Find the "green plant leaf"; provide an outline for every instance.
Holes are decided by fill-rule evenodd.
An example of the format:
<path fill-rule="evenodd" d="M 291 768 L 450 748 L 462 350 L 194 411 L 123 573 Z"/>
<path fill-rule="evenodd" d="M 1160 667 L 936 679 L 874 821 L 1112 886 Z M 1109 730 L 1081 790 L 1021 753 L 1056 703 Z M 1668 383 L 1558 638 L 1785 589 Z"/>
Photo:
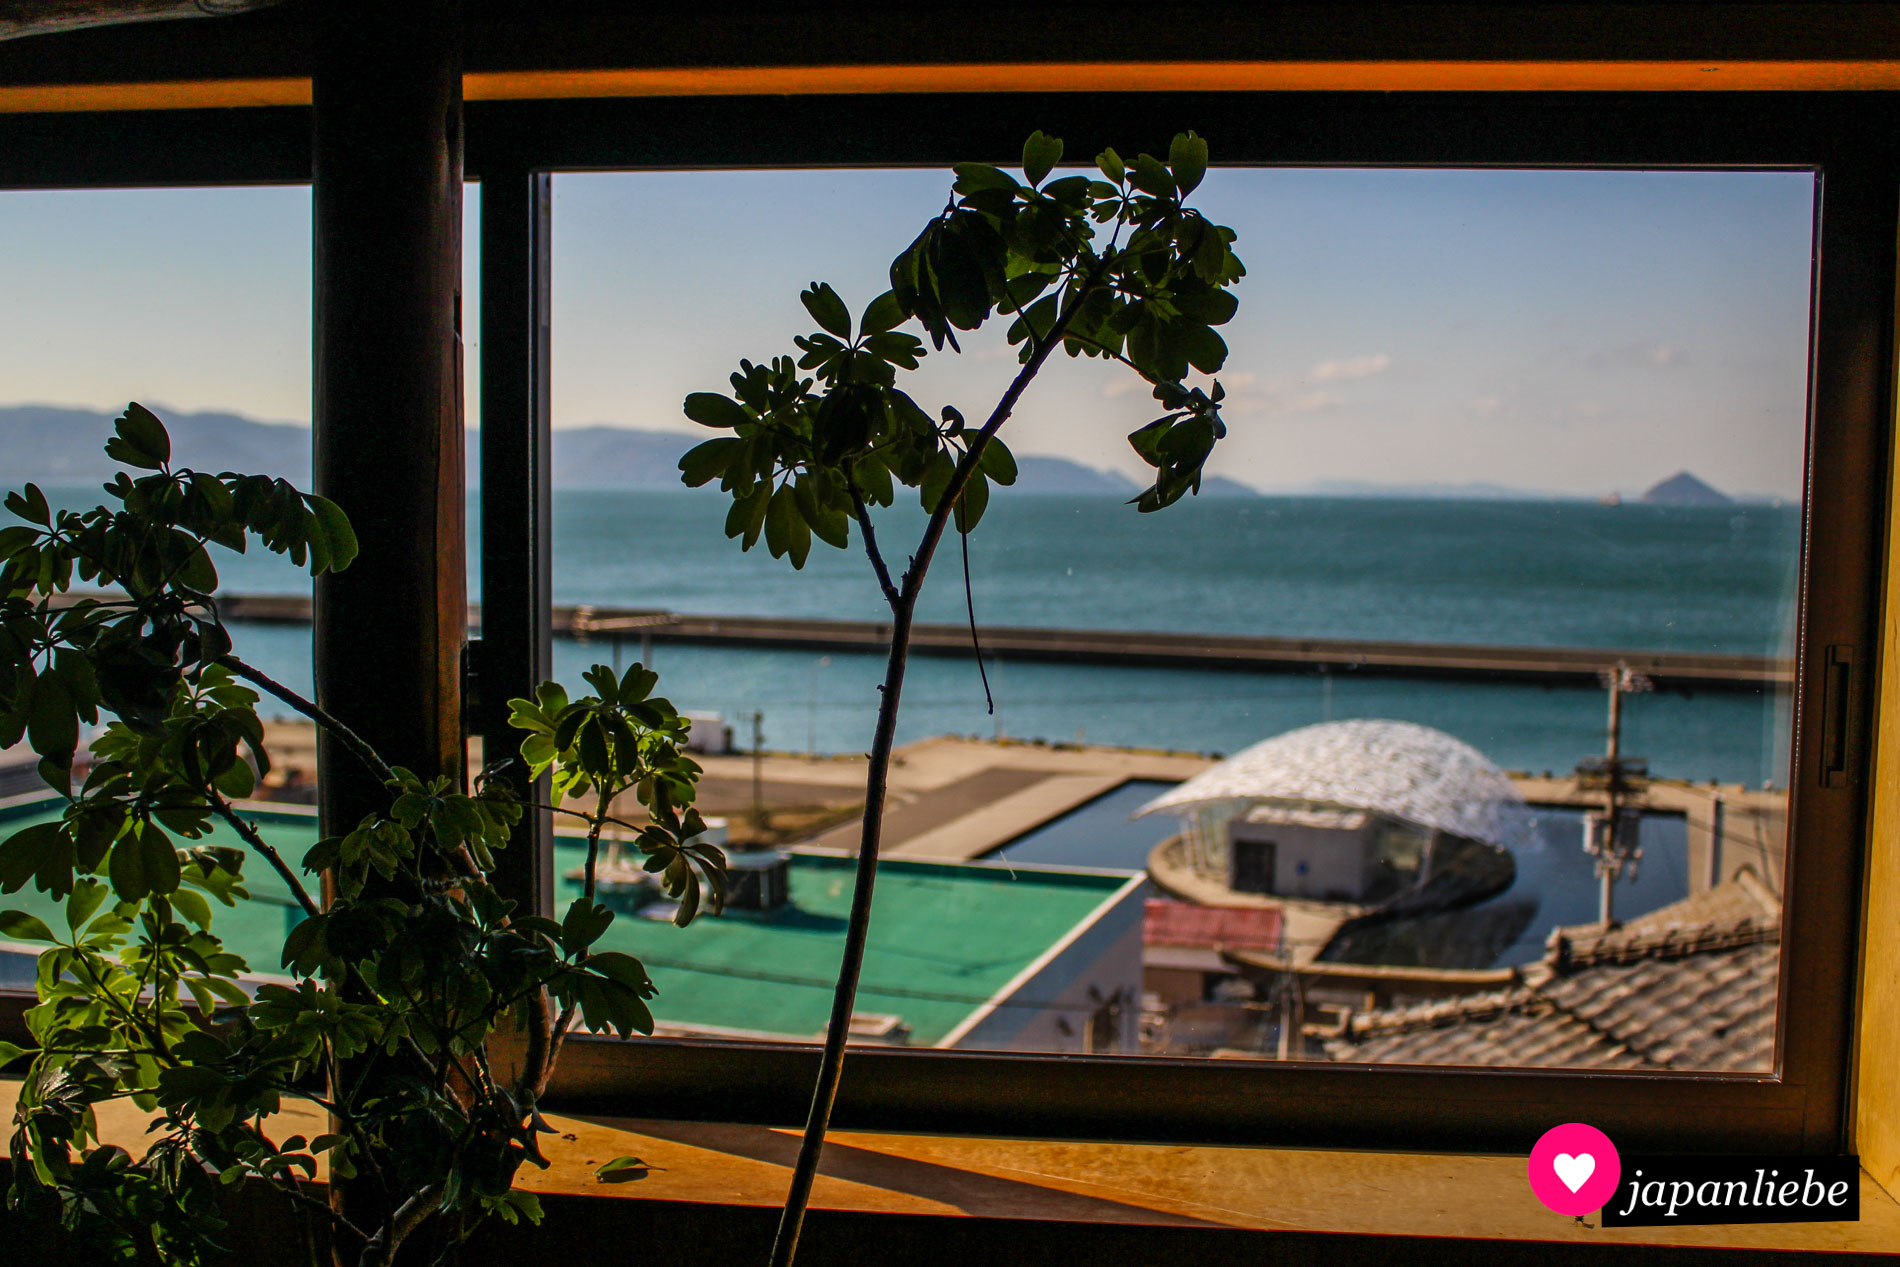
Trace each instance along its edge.
<path fill-rule="evenodd" d="M 27 716 L 27 734 L 33 750 L 41 756 L 54 759 L 56 764 L 69 765 L 78 740 L 78 720 L 65 680 L 56 673 L 46 673 L 33 680 L 31 704 Z"/>
<path fill-rule="evenodd" d="M 999 485 L 1008 486 L 1014 484 L 1018 474 L 1016 461 L 1000 437 L 992 436 L 986 444 L 979 462 L 979 470 Z"/>
<path fill-rule="evenodd" d="M 181 868 L 177 853 L 169 837 L 155 823 L 147 822 L 142 828 L 121 838 L 114 846 L 108 866 L 114 890 L 124 900 L 137 900 L 149 894 L 169 895 L 179 887 Z"/>
<path fill-rule="evenodd" d="M 767 545 L 774 557 L 788 556 L 795 569 L 802 569 L 810 548 L 810 528 L 798 507 L 796 491 L 791 482 L 780 486 L 771 496 L 765 519 L 765 530 Z"/>
<path fill-rule="evenodd" d="M 919 485 L 920 502 L 925 511 L 934 513 L 955 473 L 956 463 L 949 454 L 939 451 L 932 456 Z"/>
<path fill-rule="evenodd" d="M 47 527 L 52 526 L 52 518 L 49 504 L 42 490 L 35 484 L 28 482 L 22 492 L 8 492 L 5 501 L 6 507 L 16 515 L 31 522 Z M 24 536 L 16 536 L 9 539 L 22 545 L 36 537 L 30 530 L 15 528 L 7 530 L 14 534 L 24 533 Z"/>
<path fill-rule="evenodd" d="M 615 1158 L 597 1167 L 595 1173 L 602 1183 L 620 1183 L 640 1180 L 648 1176 L 650 1168 L 644 1160 L 636 1157 L 623 1155 Z"/>
<path fill-rule="evenodd" d="M 1063 151 L 1062 141 L 1037 130 L 1025 142 L 1022 158 L 1022 164 L 1025 176 L 1030 186 L 1038 185 L 1059 162 Z"/>
<path fill-rule="evenodd" d="M 170 901 L 179 914 L 192 924 L 202 929 L 208 927 L 212 917 L 209 905 L 203 896 L 189 889 L 180 887 L 174 890 L 170 895 Z"/>
<path fill-rule="evenodd" d="M 696 392 L 688 395 L 684 403 L 684 412 L 688 418 L 705 426 L 717 428 L 732 428 L 755 421 L 742 405 L 727 396 L 705 392 Z"/>
<path fill-rule="evenodd" d="M 1191 131 L 1174 136 L 1170 147 L 1169 164 L 1176 189 L 1184 197 L 1199 185 L 1205 174 L 1208 162 L 1208 149 L 1206 141 Z"/>
<path fill-rule="evenodd" d="M 849 310 L 837 293 L 829 284 L 814 281 L 809 288 L 800 294 L 800 301 L 821 328 L 841 339 L 849 339 L 851 335 L 851 322 Z"/>
<path fill-rule="evenodd" d="M 564 946 L 570 954 L 577 954 L 598 939 L 612 923 L 615 917 L 613 911 L 604 905 L 590 902 L 583 896 L 572 901 L 562 924 L 562 938 Z"/>
<path fill-rule="evenodd" d="M 980 521 L 987 506 L 989 493 L 987 480 L 980 470 L 973 473 L 958 500 L 954 513 L 955 526 L 960 533 L 966 534 L 973 530 Z"/>
<path fill-rule="evenodd" d="M 894 293 L 887 290 L 871 302 L 864 311 L 859 324 L 859 334 L 861 338 L 890 331 L 903 323 L 907 318 Z"/>
<path fill-rule="evenodd" d="M 334 501 L 310 493 L 305 498 L 313 522 L 322 535 L 327 547 L 327 560 L 324 568 L 317 569 L 313 558 L 313 571 L 323 570 L 331 572 L 342 571 L 352 563 L 359 551 L 359 543 L 346 514 Z"/>
<path fill-rule="evenodd" d="M 115 422 L 115 437 L 106 446 L 107 454 L 126 464 L 144 469 L 161 469 L 170 461 L 171 449 L 168 433 L 158 418 L 142 405 L 132 402 Z"/>
<path fill-rule="evenodd" d="M 690 487 L 699 487 L 724 474 L 736 453 L 744 448 L 745 441 L 737 437 L 728 436 L 713 439 L 696 446 L 681 457 L 678 464 L 684 483 Z"/>
<path fill-rule="evenodd" d="M 95 880 L 82 880 L 76 884 L 66 903 L 65 916 L 69 929 L 75 932 L 84 927 L 103 902 L 109 891 L 109 887 Z"/>
<path fill-rule="evenodd" d="M 48 822 L 31 825 L 17 832 L 0 844 L 0 890 L 11 893 L 23 887 L 28 880 L 37 877 L 38 887 L 61 898 L 71 891 L 74 846 L 62 823 Z"/>
<path fill-rule="evenodd" d="M 29 1049 L 21 1047 L 10 1042 L 0 1041 L 0 1067 L 4 1067 L 26 1054 Z"/>
<path fill-rule="evenodd" d="M 35 916 L 18 910 L 0 911 L 0 934 L 17 940 L 54 942 L 58 940 L 47 925 Z"/>
<path fill-rule="evenodd" d="M 1173 178 L 1168 171 L 1158 160 L 1147 154 L 1139 154 L 1129 171 L 1130 180 L 1138 190 L 1163 199 L 1172 196 L 1175 191 Z"/>

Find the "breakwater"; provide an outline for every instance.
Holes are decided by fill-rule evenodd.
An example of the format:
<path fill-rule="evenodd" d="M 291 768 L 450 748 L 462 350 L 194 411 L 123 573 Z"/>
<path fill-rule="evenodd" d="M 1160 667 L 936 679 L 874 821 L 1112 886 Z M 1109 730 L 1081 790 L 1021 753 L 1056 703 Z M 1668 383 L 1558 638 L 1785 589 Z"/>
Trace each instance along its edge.
<path fill-rule="evenodd" d="M 1786 658 L 1742 654 L 1270 637 L 1184 632 L 979 626 L 978 638 L 985 656 L 1010 660 L 1264 672 L 1343 672 L 1401 677 L 1535 681 L 1553 684 L 1595 683 L 1599 674 L 1621 662 L 1665 687 L 1761 690 L 1790 684 L 1794 665 Z M 694 615 L 651 609 L 563 604 L 552 611 L 555 635 L 582 641 L 642 641 L 793 650 L 875 652 L 888 644 L 890 626 L 882 622 L 775 617 Z M 272 624 L 309 624 L 312 604 L 306 596 L 228 595 L 219 598 L 220 612 L 230 621 Z M 913 654 L 965 658 L 972 656 L 971 630 L 960 624 L 924 623 L 913 627 Z M 470 607 L 470 626 L 480 628 L 480 606 Z"/>

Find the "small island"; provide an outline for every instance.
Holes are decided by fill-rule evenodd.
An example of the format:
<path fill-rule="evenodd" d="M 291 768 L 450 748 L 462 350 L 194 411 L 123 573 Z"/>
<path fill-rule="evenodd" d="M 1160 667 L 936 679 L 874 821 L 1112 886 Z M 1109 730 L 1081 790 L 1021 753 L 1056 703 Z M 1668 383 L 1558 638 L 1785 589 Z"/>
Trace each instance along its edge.
<path fill-rule="evenodd" d="M 1641 501 L 1646 504 L 1694 506 L 1734 505 L 1734 499 L 1714 488 L 1685 470 L 1654 485 L 1642 495 Z"/>

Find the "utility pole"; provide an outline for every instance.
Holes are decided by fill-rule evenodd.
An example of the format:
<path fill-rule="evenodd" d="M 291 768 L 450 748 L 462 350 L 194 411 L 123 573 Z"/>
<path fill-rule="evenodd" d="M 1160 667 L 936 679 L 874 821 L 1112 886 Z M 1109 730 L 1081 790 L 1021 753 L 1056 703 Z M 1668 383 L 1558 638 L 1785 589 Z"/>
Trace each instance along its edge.
<path fill-rule="evenodd" d="M 808 733 L 807 760 L 816 759 L 816 720 L 819 671 L 830 666 L 832 662 L 830 656 L 822 656 L 814 664 L 810 673 L 810 687 L 808 703 Z"/>
<path fill-rule="evenodd" d="M 766 821 L 762 785 L 762 760 L 763 752 L 762 711 L 754 711 L 751 716 L 753 730 L 752 737 L 752 819 L 754 827 L 763 829 Z"/>
<path fill-rule="evenodd" d="M 1626 757 L 1621 753 L 1622 696 L 1627 693 L 1643 693 L 1654 689 L 1651 680 L 1620 662 L 1599 676 L 1609 695 L 1606 757 L 1582 761 L 1576 769 L 1580 788 L 1603 791 L 1605 806 L 1598 821 L 1588 820 L 1584 848 L 1594 856 L 1600 886 L 1599 921 L 1607 929 L 1614 926 L 1614 884 L 1626 866 L 1632 873 L 1641 855 L 1640 839 L 1633 831 L 1625 833 L 1624 813 L 1647 786 L 1647 759 Z"/>

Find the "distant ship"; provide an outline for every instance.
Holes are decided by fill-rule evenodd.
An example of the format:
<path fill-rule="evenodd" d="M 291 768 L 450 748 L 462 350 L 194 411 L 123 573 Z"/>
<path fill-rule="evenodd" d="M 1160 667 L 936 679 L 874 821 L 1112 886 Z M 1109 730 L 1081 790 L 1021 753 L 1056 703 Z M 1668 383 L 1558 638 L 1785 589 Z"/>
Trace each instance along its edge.
<path fill-rule="evenodd" d="M 1619 492 L 1613 491 L 1598 498 L 1600 505 L 1611 507 L 1620 506 L 1622 503 L 1622 498 Z"/>

